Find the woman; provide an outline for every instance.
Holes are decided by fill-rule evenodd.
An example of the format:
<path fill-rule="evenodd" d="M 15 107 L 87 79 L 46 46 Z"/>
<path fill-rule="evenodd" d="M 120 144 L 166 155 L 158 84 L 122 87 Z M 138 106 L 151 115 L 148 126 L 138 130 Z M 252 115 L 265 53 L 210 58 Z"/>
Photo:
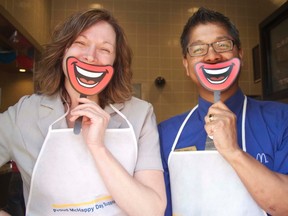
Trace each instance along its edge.
<path fill-rule="evenodd" d="M 74 14 L 61 25 L 57 27 L 52 37 L 52 41 L 46 48 L 35 76 L 38 93 L 21 98 L 19 102 L 0 115 L 0 165 L 11 159 L 17 163 L 23 179 L 27 215 L 84 215 L 163 215 L 166 203 L 162 166 L 159 151 L 158 135 L 155 118 L 151 104 L 132 97 L 131 82 L 132 75 L 130 70 L 131 56 L 123 30 L 108 11 L 97 9 L 93 9 Z M 79 135 L 75 124 L 79 118 L 82 125 Z"/>

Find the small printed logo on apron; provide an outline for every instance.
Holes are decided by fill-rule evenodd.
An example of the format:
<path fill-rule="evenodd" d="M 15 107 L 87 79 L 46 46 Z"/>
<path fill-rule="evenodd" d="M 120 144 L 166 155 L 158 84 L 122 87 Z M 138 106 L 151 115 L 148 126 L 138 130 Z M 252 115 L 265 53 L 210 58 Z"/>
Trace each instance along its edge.
<path fill-rule="evenodd" d="M 70 204 L 52 204 L 52 209 L 54 213 L 64 212 L 75 213 L 80 213 L 78 212 L 85 213 L 89 213 L 98 212 L 112 206 L 112 205 L 116 205 L 116 203 L 112 198 L 112 197 L 108 195 L 106 196 L 102 196 L 98 198 L 87 202 Z"/>

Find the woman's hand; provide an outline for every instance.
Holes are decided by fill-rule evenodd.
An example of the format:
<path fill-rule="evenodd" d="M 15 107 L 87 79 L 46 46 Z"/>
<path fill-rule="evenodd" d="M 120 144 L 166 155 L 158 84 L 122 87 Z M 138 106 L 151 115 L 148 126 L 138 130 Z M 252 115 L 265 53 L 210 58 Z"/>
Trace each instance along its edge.
<path fill-rule="evenodd" d="M 71 116 L 70 121 L 74 121 L 78 118 L 82 116 L 83 116 L 82 125 L 82 130 L 83 136 L 88 146 L 91 145 L 97 145 L 104 146 L 104 142 L 105 132 L 106 129 L 110 119 L 110 115 L 103 110 L 98 104 L 86 98 L 78 98 L 79 105 L 78 105 L 73 109 L 71 111 Z"/>

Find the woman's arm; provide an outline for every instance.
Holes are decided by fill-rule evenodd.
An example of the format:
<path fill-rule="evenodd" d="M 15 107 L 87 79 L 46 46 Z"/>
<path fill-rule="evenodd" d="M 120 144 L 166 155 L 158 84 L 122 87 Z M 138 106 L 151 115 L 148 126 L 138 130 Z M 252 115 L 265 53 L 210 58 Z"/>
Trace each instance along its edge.
<path fill-rule="evenodd" d="M 89 146 L 95 159 L 98 170 L 104 181 L 107 188 L 118 205 L 123 210 L 129 215 L 134 216 L 145 216 L 149 215 L 153 216 L 164 215 L 166 204 L 166 199 L 164 183 L 163 172 L 155 170 L 137 171 L 134 176 L 129 175 L 123 167 L 116 160 L 106 147 Z"/>
<path fill-rule="evenodd" d="M 94 158 L 96 166 L 109 192 L 120 208 L 129 215 L 134 216 L 160 216 L 164 215 L 166 204 L 166 196 L 164 182 L 163 171 L 159 170 L 141 170 L 135 172 L 134 176 L 131 176 L 119 162 L 114 157 L 104 144 L 104 136 L 110 117 L 110 115 L 103 110 L 95 103 L 85 98 L 80 98 L 79 100 L 82 104 L 71 111 L 72 118 L 69 120 L 73 121 L 80 116 L 83 116 L 82 128 L 83 135 L 88 147 L 90 150 Z M 145 144 L 149 145 L 146 140 Z"/>

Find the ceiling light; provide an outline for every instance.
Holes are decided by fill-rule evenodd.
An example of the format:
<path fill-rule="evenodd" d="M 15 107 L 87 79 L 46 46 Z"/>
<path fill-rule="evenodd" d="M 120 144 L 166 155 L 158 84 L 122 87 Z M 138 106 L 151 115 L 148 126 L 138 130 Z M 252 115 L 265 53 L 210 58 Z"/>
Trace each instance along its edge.
<path fill-rule="evenodd" d="M 200 7 L 192 7 L 188 9 L 188 12 L 192 14 L 196 12 L 199 8 Z"/>
<path fill-rule="evenodd" d="M 103 8 L 103 6 L 102 5 L 98 3 L 93 3 L 95 4 L 90 4 L 90 8 L 99 9 Z"/>

